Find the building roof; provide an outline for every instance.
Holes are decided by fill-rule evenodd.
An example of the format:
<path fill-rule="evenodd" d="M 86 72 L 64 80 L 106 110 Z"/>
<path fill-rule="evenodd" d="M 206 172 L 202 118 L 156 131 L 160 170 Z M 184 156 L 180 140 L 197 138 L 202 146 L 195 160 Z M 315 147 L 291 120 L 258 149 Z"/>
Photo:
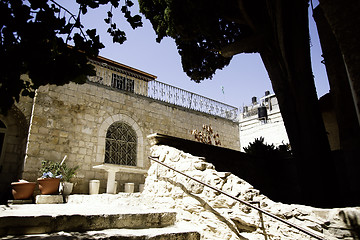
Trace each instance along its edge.
<path fill-rule="evenodd" d="M 94 60 L 110 65 L 116 68 L 119 68 L 132 73 L 140 75 L 151 81 L 152 80 L 154 80 L 158 77 L 140 70 L 126 65 L 112 60 L 101 56 L 97 56 Z"/>

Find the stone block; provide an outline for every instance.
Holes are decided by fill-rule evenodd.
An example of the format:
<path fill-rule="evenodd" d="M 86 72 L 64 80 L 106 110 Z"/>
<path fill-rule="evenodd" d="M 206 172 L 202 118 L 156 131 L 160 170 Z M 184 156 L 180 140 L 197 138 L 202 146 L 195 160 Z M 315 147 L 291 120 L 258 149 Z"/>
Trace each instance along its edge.
<path fill-rule="evenodd" d="M 38 195 L 37 194 L 35 203 L 38 204 L 57 204 L 64 203 L 63 196 L 61 195 Z"/>
<path fill-rule="evenodd" d="M 140 193 L 144 191 L 144 189 L 145 185 L 143 184 L 139 184 L 139 191 Z"/>
<path fill-rule="evenodd" d="M 124 192 L 129 193 L 133 193 L 134 191 L 134 183 L 125 183 L 124 186 L 125 184 L 124 188 Z"/>

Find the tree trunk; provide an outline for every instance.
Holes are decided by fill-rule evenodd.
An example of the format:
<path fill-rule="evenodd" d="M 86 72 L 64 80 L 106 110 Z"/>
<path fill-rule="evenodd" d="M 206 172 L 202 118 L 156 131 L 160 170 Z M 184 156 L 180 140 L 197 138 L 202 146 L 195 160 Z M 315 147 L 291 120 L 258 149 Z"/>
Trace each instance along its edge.
<path fill-rule="evenodd" d="M 333 169 L 331 164 L 330 149 L 323 121 L 319 110 L 317 97 L 311 67 L 308 21 L 308 4 L 304 1 L 280 1 L 269 13 L 271 21 L 272 36 L 267 35 L 266 42 L 267 40 L 266 48 L 260 52 L 262 59 L 270 77 L 274 91 L 278 99 L 280 108 L 288 135 L 291 146 L 297 162 L 298 174 L 303 202 L 308 204 L 315 205 L 324 206 L 328 201 L 327 197 L 331 191 L 329 181 L 330 175 Z M 285 18 L 287 21 L 280 21 Z"/>
<path fill-rule="evenodd" d="M 330 91 L 333 99 L 339 132 L 340 148 L 338 152 L 337 165 L 337 170 L 341 176 L 342 190 L 347 192 L 343 195 L 351 196 L 342 201 L 348 205 L 359 205 L 359 200 L 355 196 L 360 196 L 360 191 L 358 177 L 358 173 L 360 169 L 359 155 L 360 139 L 360 119 L 359 115 L 360 99 L 360 45 L 358 44 L 360 37 L 360 28 L 355 26 L 360 26 L 360 2 L 357 0 L 347 0 L 346 2 L 338 0 L 333 1 L 325 0 L 321 0 L 319 6 L 314 9 L 314 17 L 316 22 L 330 85 Z"/>
<path fill-rule="evenodd" d="M 360 30 L 359 26 L 360 22 L 360 17 L 359 13 L 360 9 L 360 4 L 358 0 L 330 0 L 320 0 L 320 6 L 323 10 L 325 16 L 337 42 L 342 55 L 351 89 L 357 115 L 358 125 L 360 125 L 360 57 L 359 59 L 360 47 L 359 41 L 360 35 Z"/>

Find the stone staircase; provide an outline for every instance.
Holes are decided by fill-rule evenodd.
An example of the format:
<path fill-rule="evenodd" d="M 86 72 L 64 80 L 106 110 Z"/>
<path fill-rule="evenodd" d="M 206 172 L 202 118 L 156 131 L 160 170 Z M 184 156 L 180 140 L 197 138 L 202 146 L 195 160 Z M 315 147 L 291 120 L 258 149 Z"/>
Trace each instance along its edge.
<path fill-rule="evenodd" d="M 28 204 L 4 206 L 0 206 L 0 238 L 5 239 L 54 239 L 58 240 L 67 239 L 130 239 L 173 240 L 196 240 L 200 239 L 200 234 L 193 229 L 192 226 L 176 223 L 176 212 L 166 210 L 162 211 L 149 209 L 139 206 L 135 207 L 134 204 L 127 206 L 126 202 L 126 198 L 119 199 L 117 195 L 101 195 L 95 196 L 72 196 L 72 199 L 68 199 L 68 203 L 62 204 Z"/>

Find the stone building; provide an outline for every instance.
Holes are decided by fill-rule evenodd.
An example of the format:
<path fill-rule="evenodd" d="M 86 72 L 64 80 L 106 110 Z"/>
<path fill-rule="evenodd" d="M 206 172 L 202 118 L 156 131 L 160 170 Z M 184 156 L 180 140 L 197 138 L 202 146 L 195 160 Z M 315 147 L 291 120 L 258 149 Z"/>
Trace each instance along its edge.
<path fill-rule="evenodd" d="M 251 104 L 247 106 L 244 106 L 243 111 L 239 116 L 240 145 L 242 150 L 255 140 L 257 138 L 263 137 L 265 143 L 272 144 L 276 147 L 285 144 L 289 144 L 289 140 L 287 134 L 276 96 L 268 91 L 266 91 L 264 96 L 258 100 L 254 96 Z M 319 99 L 319 103 L 320 109 L 329 141 L 330 147 L 332 151 L 340 149 L 339 132 L 338 125 L 335 114 L 333 103 L 331 99 L 331 94 L 327 93 Z"/>
<path fill-rule="evenodd" d="M 34 99 L 23 98 L 11 110 L 7 116 L 0 116 L 1 176 L 1 192 L 9 192 L 10 182 L 20 178 L 30 181 L 35 181 L 39 176 L 39 168 L 42 160 L 60 161 L 66 156 L 67 165 L 72 166 L 80 165 L 75 181 L 76 183 L 74 191 L 78 193 L 88 193 L 89 180 L 96 179 L 101 181 L 100 192 L 105 192 L 108 173 L 103 169 L 111 166 L 112 172 L 116 172 L 117 191 L 123 191 L 124 183 L 130 182 L 135 183 L 135 191 L 139 189 L 139 184 L 144 183 L 144 176 L 149 166 L 149 145 L 147 136 L 153 133 L 160 133 L 191 140 L 195 138 L 190 134 L 193 129 L 201 129 L 203 124 L 211 125 L 219 134 L 223 147 L 239 150 L 239 125 L 234 121 L 237 116 L 237 108 L 155 81 L 156 76 L 101 57 L 89 61 L 95 66 L 97 75 L 89 78 L 88 82 L 82 85 L 72 83 L 62 86 L 47 85 L 39 88 Z M 101 165 L 100 169 L 92 167 Z"/>

